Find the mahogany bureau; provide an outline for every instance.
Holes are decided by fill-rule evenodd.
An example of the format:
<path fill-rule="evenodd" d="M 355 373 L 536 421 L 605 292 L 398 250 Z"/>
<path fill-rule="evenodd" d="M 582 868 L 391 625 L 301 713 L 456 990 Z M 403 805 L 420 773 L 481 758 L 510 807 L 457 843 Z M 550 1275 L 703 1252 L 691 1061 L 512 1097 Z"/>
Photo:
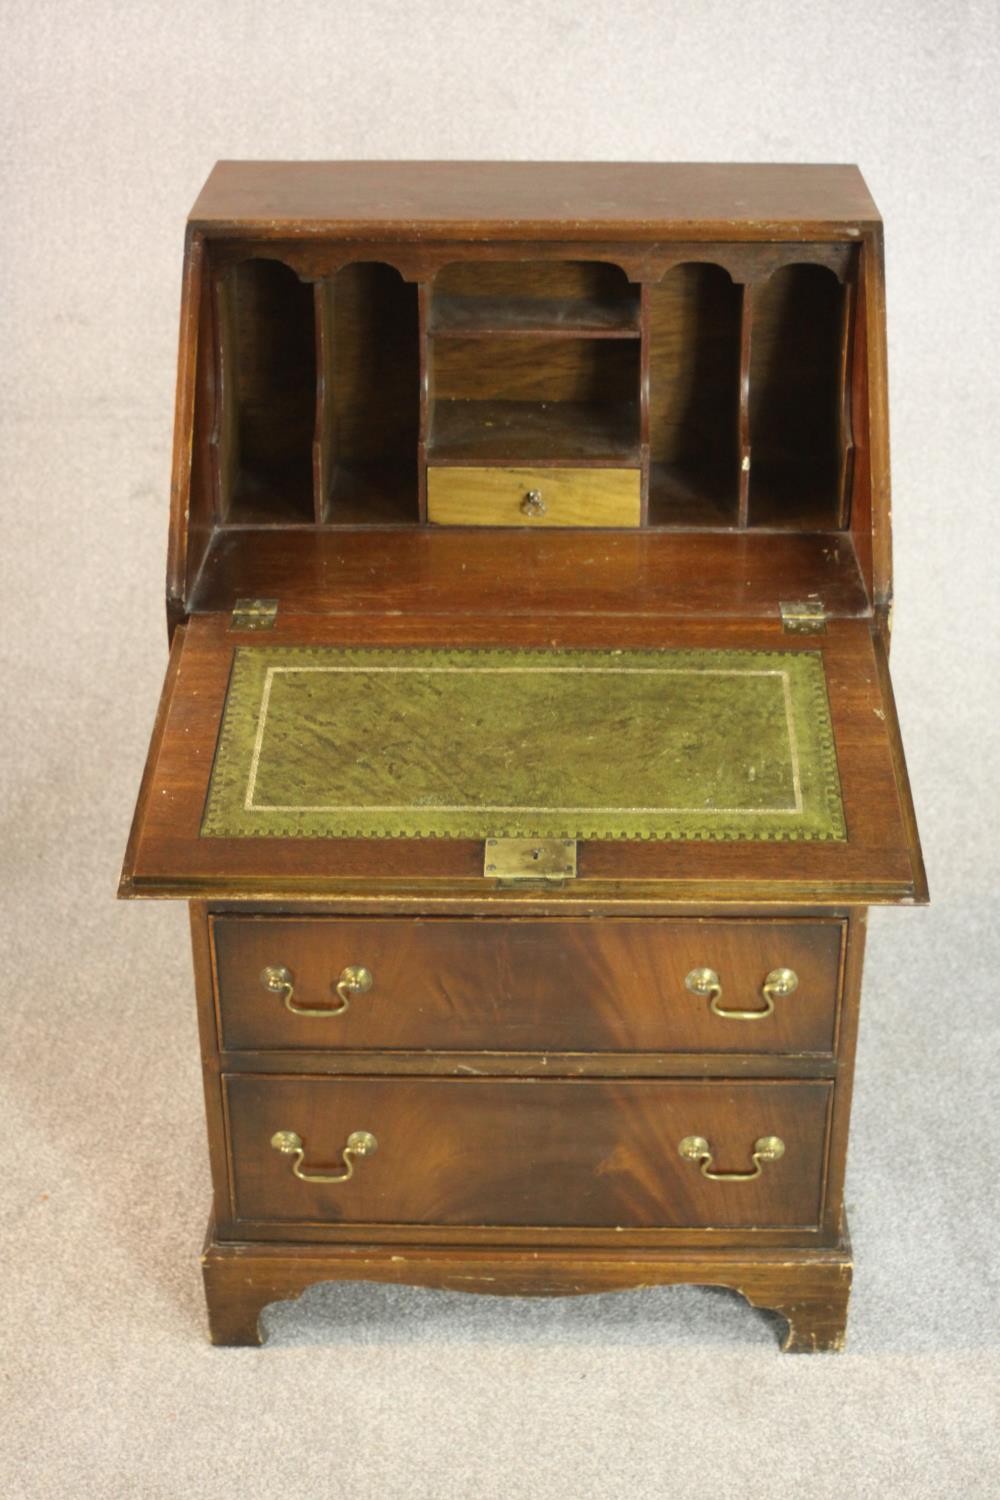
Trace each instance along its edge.
<path fill-rule="evenodd" d="M 852 1275 L 843 1190 L 867 907 L 926 901 L 926 887 L 887 667 L 892 598 L 882 232 L 876 208 L 853 166 L 221 162 L 189 218 L 185 253 L 167 589 L 171 657 L 122 876 L 122 895 L 189 900 L 215 1205 L 203 1262 L 212 1339 L 224 1344 L 257 1342 L 260 1309 L 322 1281 L 369 1280 L 494 1293 L 573 1293 L 687 1282 L 727 1286 L 786 1319 L 788 1350 L 840 1348 Z"/>

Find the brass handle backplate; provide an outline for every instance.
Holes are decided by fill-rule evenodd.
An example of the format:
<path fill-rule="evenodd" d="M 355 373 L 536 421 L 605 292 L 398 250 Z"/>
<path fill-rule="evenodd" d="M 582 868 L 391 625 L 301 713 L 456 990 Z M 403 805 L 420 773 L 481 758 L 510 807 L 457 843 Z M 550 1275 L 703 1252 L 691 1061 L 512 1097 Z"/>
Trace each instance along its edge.
<path fill-rule="evenodd" d="M 701 1175 L 710 1181 L 738 1182 L 754 1180 L 761 1175 L 763 1163 L 776 1161 L 784 1155 L 785 1146 L 780 1137 L 772 1135 L 759 1138 L 755 1141 L 752 1156 L 753 1171 L 747 1172 L 719 1172 L 712 1170 L 713 1155 L 708 1140 L 700 1136 L 689 1136 L 680 1141 L 678 1148 L 680 1155 L 687 1160 L 700 1163 Z"/>
<path fill-rule="evenodd" d="M 267 966 L 261 973 L 261 984 L 270 991 L 282 995 L 286 1009 L 294 1015 L 313 1017 L 330 1017 L 344 1014 L 349 1009 L 350 997 L 367 993 L 373 986 L 373 977 L 370 971 L 362 966 L 349 966 L 344 968 L 334 987 L 340 1003 L 332 1006 L 308 1007 L 298 1004 L 294 999 L 294 977 L 286 966 Z"/>
<path fill-rule="evenodd" d="M 287 1130 L 280 1130 L 271 1137 L 271 1146 L 281 1153 L 295 1156 L 292 1166 L 293 1174 L 304 1182 L 328 1184 L 347 1182 L 354 1174 L 354 1158 L 362 1158 L 374 1154 L 378 1145 L 376 1137 L 366 1130 L 353 1131 L 348 1137 L 342 1152 L 343 1166 L 331 1172 L 306 1172 L 303 1167 L 305 1150 L 303 1141 L 297 1133 Z"/>
<path fill-rule="evenodd" d="M 533 489 L 527 491 L 520 503 L 520 509 L 523 514 L 529 517 L 537 517 L 545 514 L 547 508 L 540 490 Z"/>
<path fill-rule="evenodd" d="M 710 1010 L 716 1015 L 727 1019 L 758 1020 L 771 1015 L 775 1008 L 775 999 L 791 995 L 798 987 L 798 977 L 794 971 L 788 968 L 777 968 L 770 971 L 765 978 L 761 987 L 761 994 L 765 1002 L 764 1006 L 753 1009 L 730 1008 L 721 1006 L 723 990 L 718 974 L 710 968 L 702 967 L 692 970 L 686 977 L 685 984 L 688 990 L 702 998 L 710 998 Z"/>

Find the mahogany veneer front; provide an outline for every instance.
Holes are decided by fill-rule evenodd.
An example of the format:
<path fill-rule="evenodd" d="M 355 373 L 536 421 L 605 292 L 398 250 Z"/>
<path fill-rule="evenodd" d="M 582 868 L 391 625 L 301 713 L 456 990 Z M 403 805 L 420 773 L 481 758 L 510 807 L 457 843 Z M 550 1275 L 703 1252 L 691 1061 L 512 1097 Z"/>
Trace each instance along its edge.
<path fill-rule="evenodd" d="M 211 920 L 221 1047 L 228 1049 L 593 1051 L 833 1053 L 845 925 L 840 922 L 795 922 L 599 920 L 487 920 L 216 917 Z M 719 1016 L 685 985 L 688 974 L 705 966 L 719 974 L 727 1009 L 764 1009 L 763 985 L 770 971 L 790 967 L 800 981 L 793 994 L 776 1002 L 773 1014 L 754 1020 Z M 296 1015 L 260 979 L 265 967 L 285 966 L 295 979 L 295 1005 L 331 1011 L 324 1017 Z M 338 1015 L 335 985 L 345 967 L 368 967 L 374 985 Z"/>
<path fill-rule="evenodd" d="M 233 1221 L 345 1224 L 677 1228 L 816 1228 L 821 1220 L 825 1142 L 832 1085 L 825 1081 L 760 1083 L 563 1080 L 260 1078 L 245 1074 L 224 1079 L 232 1170 Z M 303 1182 L 293 1175 L 288 1158 L 270 1146 L 271 1137 L 280 1130 L 296 1131 L 306 1145 L 305 1171 L 322 1172 L 337 1166 L 350 1133 L 368 1129 L 377 1137 L 378 1151 L 357 1163 L 350 1181 L 327 1184 Z M 756 1139 L 777 1134 L 786 1146 L 781 1160 L 765 1163 L 754 1181 L 709 1181 L 677 1151 L 681 1140 L 694 1134 L 710 1140 L 719 1172 L 748 1173 Z"/>

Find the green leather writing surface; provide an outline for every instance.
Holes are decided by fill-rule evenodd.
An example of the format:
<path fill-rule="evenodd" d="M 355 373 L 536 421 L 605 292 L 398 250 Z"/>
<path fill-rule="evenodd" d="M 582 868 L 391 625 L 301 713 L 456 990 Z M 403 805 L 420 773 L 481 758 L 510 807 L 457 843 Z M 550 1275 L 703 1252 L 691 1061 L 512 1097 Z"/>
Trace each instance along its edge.
<path fill-rule="evenodd" d="M 823 664 L 820 652 L 373 649 L 255 646 L 237 648 L 202 827 L 202 835 L 228 837 L 570 837 L 584 839 L 844 839 L 845 825 Z"/>

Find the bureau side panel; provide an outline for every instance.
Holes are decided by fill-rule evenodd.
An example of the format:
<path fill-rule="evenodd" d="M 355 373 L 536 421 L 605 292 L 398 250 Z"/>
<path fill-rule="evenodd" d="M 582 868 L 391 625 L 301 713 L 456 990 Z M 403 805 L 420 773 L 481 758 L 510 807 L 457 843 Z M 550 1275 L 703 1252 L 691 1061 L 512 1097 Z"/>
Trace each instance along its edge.
<path fill-rule="evenodd" d="M 228 1155 L 224 1102 L 220 1073 L 208 914 L 205 903 L 190 902 L 189 911 L 198 1021 L 202 1060 L 205 1107 L 209 1154 L 213 1188 L 213 1212 L 216 1223 L 222 1224 L 230 1220 L 230 1166 Z"/>
<path fill-rule="evenodd" d="M 867 908 L 854 908 L 849 915 L 837 1043 L 837 1081 L 834 1093 L 826 1175 L 826 1203 L 824 1217 L 824 1230 L 833 1237 L 841 1232 L 844 1215 L 843 1198 L 859 1017 L 865 943 L 867 932 Z"/>

